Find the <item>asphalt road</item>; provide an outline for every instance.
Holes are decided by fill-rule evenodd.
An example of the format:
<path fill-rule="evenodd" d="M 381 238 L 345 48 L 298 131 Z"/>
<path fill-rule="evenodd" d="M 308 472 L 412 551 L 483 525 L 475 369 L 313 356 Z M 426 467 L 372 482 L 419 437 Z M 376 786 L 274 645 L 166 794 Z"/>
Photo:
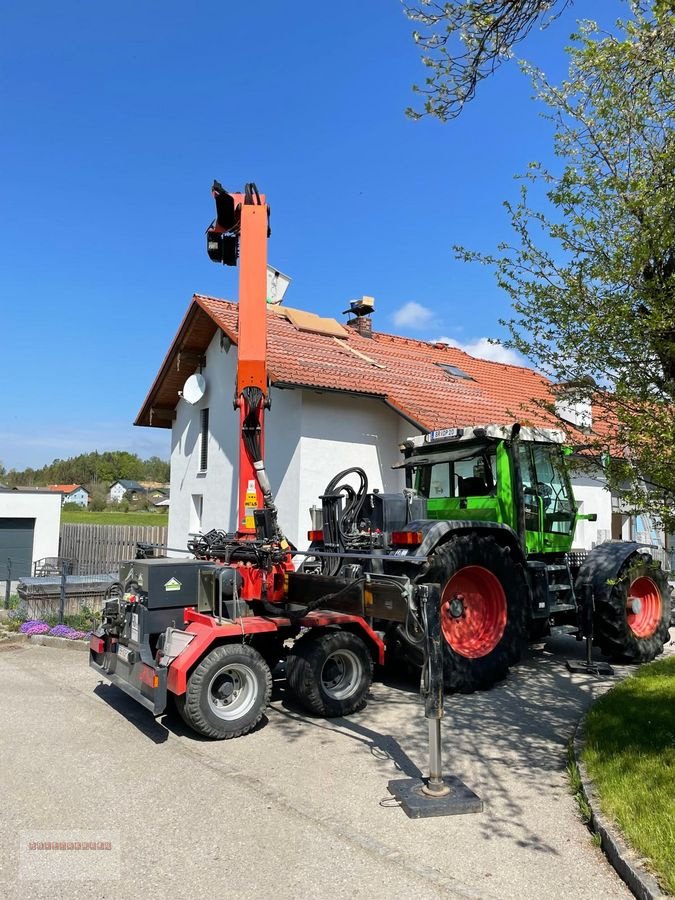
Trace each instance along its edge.
<path fill-rule="evenodd" d="M 35 647 L 2 647 L 0 654 L 0 841 L 0 895 L 15 898 L 219 897 L 234 894 L 247 898 L 520 898 L 621 898 L 630 896 L 582 825 L 564 773 L 566 742 L 585 707 L 608 683 L 566 672 L 564 658 L 581 655 L 581 644 L 559 637 L 534 653 L 501 685 L 485 693 L 447 698 L 443 738 L 446 771 L 459 776 L 485 800 L 483 814 L 411 821 L 387 797 L 386 782 L 394 777 L 418 776 L 426 765 L 426 723 L 413 685 L 374 684 L 367 709 L 347 720 L 308 719 L 284 700 L 283 682 L 278 683 L 267 720 L 254 734 L 226 743 L 200 740 L 171 716 L 158 721 L 88 669 L 85 654 Z M 66 880 L 45 880 L 46 851 L 25 849 L 46 834 L 62 842 L 74 834 L 110 843 L 110 849 L 84 855 L 64 848 L 57 861 L 65 866 Z"/>

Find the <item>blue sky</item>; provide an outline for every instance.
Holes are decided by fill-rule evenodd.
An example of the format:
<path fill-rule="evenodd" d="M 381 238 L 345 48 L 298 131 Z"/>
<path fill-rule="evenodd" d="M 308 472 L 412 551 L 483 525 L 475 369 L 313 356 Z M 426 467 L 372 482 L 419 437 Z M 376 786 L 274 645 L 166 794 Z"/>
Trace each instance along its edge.
<path fill-rule="evenodd" d="M 550 159 L 550 130 L 515 63 L 503 67 L 455 122 L 410 121 L 403 112 L 414 100 L 410 86 L 425 75 L 398 0 L 325 4 L 260 0 L 257 4 L 121 0 L 114 4 L 36 2 L 4 4 L 0 30 L 0 93 L 4 125 L 0 151 L 0 254 L 0 460 L 8 467 L 37 466 L 87 450 L 122 449 L 168 457 L 169 431 L 131 426 L 194 291 L 235 298 L 236 270 L 212 265 L 205 254 L 203 233 L 214 213 L 209 188 L 214 177 L 233 190 L 253 179 L 272 204 L 271 263 L 294 278 L 286 304 L 338 317 L 350 299 L 367 293 L 376 297 L 375 328 L 432 339 L 445 336 L 483 354 L 486 337 L 500 337 L 499 318 L 508 314 L 508 302 L 487 270 L 454 260 L 453 243 L 490 250 L 509 233 L 501 203 L 518 190 L 513 178 L 532 159 Z M 563 47 L 577 15 L 592 10 L 580 2 L 547 31 L 533 33 L 521 50 L 559 79 L 566 71 Z M 592 4 L 594 16 L 611 19 L 619 7 L 613 0 Z"/>

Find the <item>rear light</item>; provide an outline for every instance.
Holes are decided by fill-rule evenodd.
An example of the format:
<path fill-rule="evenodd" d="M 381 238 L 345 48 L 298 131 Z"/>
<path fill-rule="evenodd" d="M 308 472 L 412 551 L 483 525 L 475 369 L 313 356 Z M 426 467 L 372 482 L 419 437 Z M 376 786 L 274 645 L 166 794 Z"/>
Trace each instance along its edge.
<path fill-rule="evenodd" d="M 131 603 L 137 603 L 138 599 L 137 595 L 128 593 L 124 595 L 124 602 Z"/>
<path fill-rule="evenodd" d="M 309 530 L 308 533 L 308 540 L 311 542 L 323 542 L 324 537 L 323 530 Z"/>
<path fill-rule="evenodd" d="M 96 636 L 92 636 L 90 640 L 89 646 L 92 651 L 98 654 L 104 653 L 105 647 L 104 640 Z"/>
<path fill-rule="evenodd" d="M 390 542 L 392 546 L 418 546 L 423 543 L 424 535 L 422 532 L 414 531 L 398 531 L 396 532 L 392 532 Z"/>
<path fill-rule="evenodd" d="M 140 680 L 151 688 L 157 688 L 159 685 L 159 678 L 154 668 L 146 664 L 143 664 L 139 674 Z"/>

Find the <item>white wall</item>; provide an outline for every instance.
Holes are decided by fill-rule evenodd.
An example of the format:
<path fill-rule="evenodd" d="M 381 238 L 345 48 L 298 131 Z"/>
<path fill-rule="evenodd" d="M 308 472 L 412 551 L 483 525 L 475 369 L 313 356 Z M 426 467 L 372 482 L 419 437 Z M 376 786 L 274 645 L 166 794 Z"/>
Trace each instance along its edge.
<path fill-rule="evenodd" d="M 172 429 L 170 490 L 171 504 L 169 508 L 168 546 L 180 551 L 185 550 L 191 527 L 194 523 L 195 505 L 193 498 L 202 496 L 201 532 L 215 528 L 235 530 L 237 485 L 235 469 L 238 449 L 239 418 L 232 405 L 236 364 L 236 346 L 227 351 L 221 347 L 220 332 L 217 332 L 207 350 L 205 372 L 207 390 L 201 402 L 193 407 L 180 398 Z M 200 472 L 200 413 L 203 408 L 209 408 L 209 428 L 208 463 L 206 472 Z"/>
<path fill-rule="evenodd" d="M 587 474 L 578 474 L 572 476 L 572 485 L 575 498 L 582 514 L 597 513 L 597 522 L 583 521 L 577 522 L 573 547 L 581 549 L 591 549 L 595 545 L 611 538 L 612 518 L 612 503 L 611 494 L 605 487 L 605 480 L 599 473 L 597 478 Z"/>
<path fill-rule="evenodd" d="M 35 520 L 32 562 L 47 557 L 57 557 L 59 549 L 59 539 L 61 508 L 61 497 L 60 493 L 42 492 L 0 491 L 0 518 L 31 518 Z"/>
<path fill-rule="evenodd" d="M 392 470 L 391 466 L 400 460 L 398 445 L 401 438 L 401 417 L 380 401 L 344 394 L 303 391 L 300 451 L 300 474 L 297 487 L 297 504 L 298 526 L 293 539 L 301 549 L 307 546 L 307 532 L 311 526 L 309 510 L 312 505 L 320 505 L 319 497 L 332 477 L 345 468 L 358 466 L 364 469 L 368 477 L 370 491 L 374 488 L 387 492 L 398 492 L 403 488 L 405 481 L 402 470 Z M 405 422 L 405 437 L 415 430 Z"/>
<path fill-rule="evenodd" d="M 110 488 L 109 495 L 111 501 L 117 502 L 121 502 L 126 492 L 122 484 L 116 483 Z"/>

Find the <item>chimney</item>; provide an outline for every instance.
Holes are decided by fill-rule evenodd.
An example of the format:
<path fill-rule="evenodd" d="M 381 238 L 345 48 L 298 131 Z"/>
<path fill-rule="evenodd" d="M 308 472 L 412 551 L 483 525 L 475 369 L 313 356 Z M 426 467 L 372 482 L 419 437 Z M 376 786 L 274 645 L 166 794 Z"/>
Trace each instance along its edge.
<path fill-rule="evenodd" d="M 372 338 L 372 314 L 374 311 L 374 298 L 369 296 L 364 295 L 361 299 L 350 301 L 350 308 L 343 313 L 350 316 L 347 322 L 347 327 L 353 328 L 356 331 L 363 337 L 368 338 Z"/>

